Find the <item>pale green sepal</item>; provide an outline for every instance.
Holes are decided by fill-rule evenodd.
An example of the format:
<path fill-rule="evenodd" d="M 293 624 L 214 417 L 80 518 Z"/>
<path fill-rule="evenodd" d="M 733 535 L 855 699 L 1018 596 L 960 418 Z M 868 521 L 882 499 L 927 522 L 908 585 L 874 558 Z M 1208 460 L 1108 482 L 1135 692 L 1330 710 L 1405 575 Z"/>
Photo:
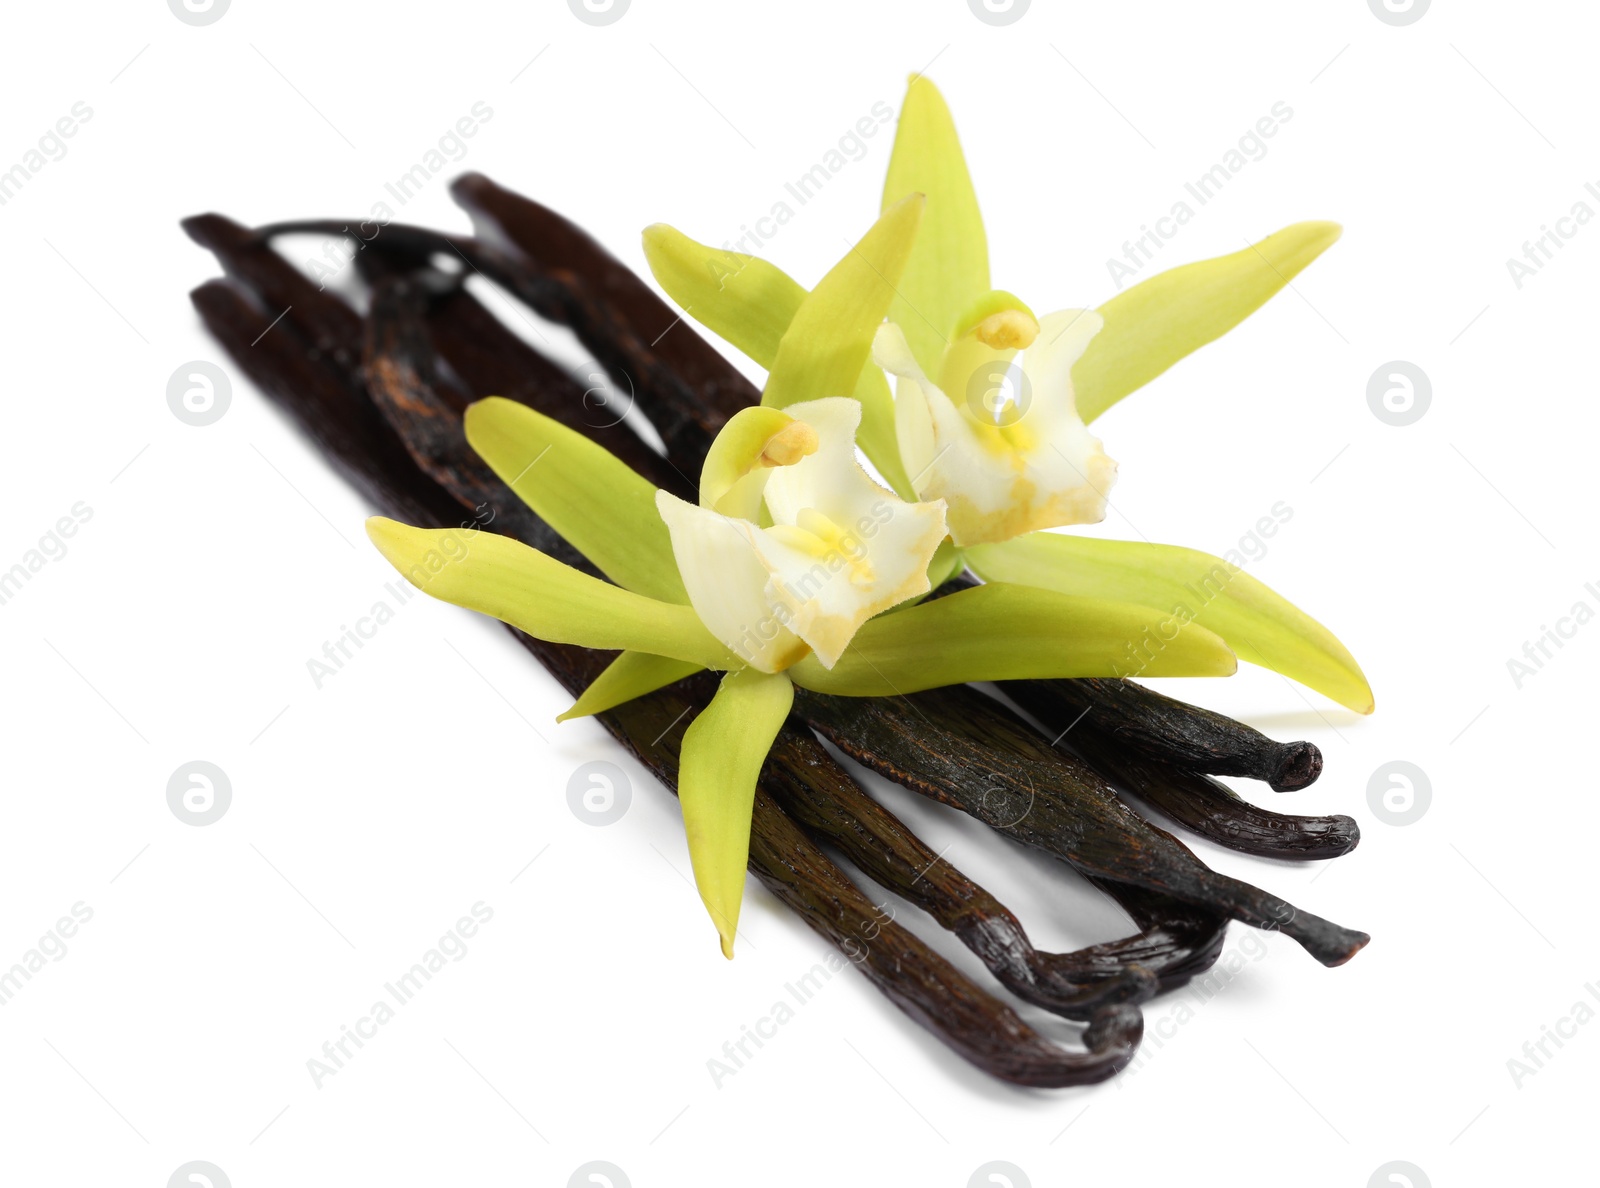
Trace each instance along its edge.
<path fill-rule="evenodd" d="M 929 376 L 939 376 L 941 355 L 957 331 L 957 322 L 968 306 L 990 288 L 986 236 L 974 189 L 949 109 L 935 85 L 922 75 L 912 75 L 901 111 L 883 194 L 883 210 L 915 192 L 928 197 L 928 210 L 889 316 L 903 327 L 915 357 Z"/>
<path fill-rule="evenodd" d="M 1128 289 L 1099 307 L 1105 324 L 1071 372 L 1079 413 L 1086 425 L 1129 393 L 1149 382 L 1185 356 L 1221 336 L 1262 305 L 1341 236 L 1340 225 L 1325 220 L 1296 223 L 1239 252 L 1170 269 Z"/>
<path fill-rule="evenodd" d="M 652 599 L 582 573 L 518 541 L 481 530 L 467 529 L 424 530 L 375 516 L 367 521 L 368 534 L 380 551 L 409 582 L 435 598 L 492 616 L 542 640 L 600 649 L 628 649 L 653 653 L 712 668 L 733 669 L 741 664 L 705 627 L 690 606 Z"/>
<path fill-rule="evenodd" d="M 659 223 L 644 231 L 645 256 L 658 283 L 687 314 L 768 370 L 774 368 L 781 340 L 808 295 L 806 289 L 769 261 L 700 244 L 668 226 Z M 853 381 L 825 395 L 852 395 L 863 407 L 863 418 L 856 440 L 884 480 L 901 498 L 914 502 L 916 495 L 902 464 L 895 435 L 893 401 L 888 382 L 878 367 L 863 366 Z"/>
<path fill-rule="evenodd" d="M 856 696 L 893 696 L 939 686 L 969 682 L 1060 677 L 1226 676 L 1237 670 L 1234 655 L 1214 633 L 1147 606 L 1064 595 L 1030 586 L 998 583 L 979 586 L 876 618 L 863 627 L 831 671 L 810 655 L 788 670 L 795 683 L 822 693 Z"/>
<path fill-rule="evenodd" d="M 702 665 L 643 652 L 624 651 L 591 682 L 571 708 L 559 715 L 557 720 L 562 722 L 599 713 L 671 684 L 702 670 Z"/>
<path fill-rule="evenodd" d="M 1073 535 L 1036 533 L 1007 542 L 966 549 L 969 566 L 984 579 L 1032 585 L 1071 595 L 1129 601 L 1175 610 L 1180 608 L 1202 626 L 1217 634 L 1243 659 L 1289 676 L 1360 714 L 1373 712 L 1373 692 L 1353 656 L 1330 631 L 1238 566 L 1210 554 L 1178 546 L 1109 540 Z"/>
<path fill-rule="evenodd" d="M 701 244 L 666 224 L 654 224 L 642 233 L 646 260 L 658 285 L 690 316 L 764 367 L 770 368 L 777 354 L 779 342 L 805 297 L 806 289 L 776 266 L 763 259 Z"/>
<path fill-rule="evenodd" d="M 732 958 L 746 875 L 754 796 L 758 777 L 772 743 L 790 712 L 794 689 L 787 676 L 746 669 L 725 675 L 715 696 L 684 733 L 678 788 L 697 890 L 719 933 L 723 956 Z"/>
<path fill-rule="evenodd" d="M 857 443 L 898 493 L 912 490 L 899 463 L 892 396 L 882 375 L 864 376 L 876 330 L 887 313 L 918 231 L 924 204 L 921 195 L 913 195 L 889 208 L 866 234 L 803 299 L 783 335 L 763 390 L 762 404 L 778 408 L 819 398 L 853 394 L 863 408 Z"/>
<path fill-rule="evenodd" d="M 470 445 L 534 512 L 616 583 L 640 595 L 685 604 L 687 597 L 673 557 L 669 535 L 655 508 L 656 487 L 598 444 L 525 405 L 500 397 L 491 397 L 472 404 L 465 412 L 465 434 Z"/>
<path fill-rule="evenodd" d="M 791 404 L 850 393 L 870 356 L 873 337 L 887 312 L 916 237 L 924 205 L 922 195 L 913 195 L 889 208 L 806 296 L 783 334 L 763 391 L 762 404 L 781 409 Z"/>

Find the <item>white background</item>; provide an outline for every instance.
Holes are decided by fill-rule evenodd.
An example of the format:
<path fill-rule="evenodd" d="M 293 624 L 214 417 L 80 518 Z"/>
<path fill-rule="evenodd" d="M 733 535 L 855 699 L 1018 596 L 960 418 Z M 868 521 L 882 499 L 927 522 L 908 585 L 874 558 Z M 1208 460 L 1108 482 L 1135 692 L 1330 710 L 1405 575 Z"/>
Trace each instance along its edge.
<path fill-rule="evenodd" d="M 610 1160 L 635 1184 L 964 1183 L 985 1160 L 1010 1161 L 1035 1185 L 1131 1182 L 1363 1185 L 1383 1163 L 1406 1159 L 1436 1185 L 1554 1181 L 1591 1126 L 1600 1026 L 1585 1026 L 1519 1087 L 1506 1064 L 1600 980 L 1593 922 L 1593 665 L 1600 627 L 1586 626 L 1519 690 L 1506 662 L 1580 600 L 1600 610 L 1592 522 L 1594 270 L 1600 227 L 1590 223 L 1519 290 L 1504 263 L 1600 183 L 1592 142 L 1594 14 L 1583 4 L 1438 3 L 1415 25 L 1391 28 L 1361 3 L 1043 4 L 1006 29 L 981 24 L 961 1 L 773 6 L 638 0 L 616 25 L 590 28 L 555 0 L 441 6 L 238 0 L 217 24 L 190 28 L 157 0 L 8 9 L 0 167 L 10 167 L 80 100 L 93 116 L 1 211 L 7 373 L 0 570 L 20 560 L 80 500 L 93 516 L 1 611 L 8 777 L 0 829 L 0 965 L 10 966 L 80 900 L 94 917 L 0 1012 L 1 1180 L 160 1186 L 185 1161 L 211 1160 L 237 1185 L 564 1183 L 587 1160 Z M 1096 1089 L 1029 1093 L 988 1081 L 849 973 L 838 975 L 739 1073 L 716 1087 L 706 1064 L 829 950 L 751 880 L 738 960 L 724 963 L 690 885 L 676 804 L 591 723 L 554 725 L 565 696 L 494 624 L 415 598 L 338 675 L 315 688 L 306 661 L 381 597 L 393 574 L 361 536 L 366 508 L 201 332 L 186 293 L 218 270 L 177 228 L 180 216 L 215 209 L 248 223 L 315 214 L 360 217 L 480 99 L 494 117 L 399 218 L 464 230 L 447 177 L 476 168 L 577 218 L 637 268 L 641 227 L 662 219 L 713 243 L 736 238 L 880 100 L 897 109 L 907 73 L 926 67 L 954 108 L 987 217 L 995 282 L 1042 309 L 1102 302 L 1116 290 L 1105 264 L 1281 100 L 1294 118 L 1161 252 L 1159 267 L 1223 253 L 1300 218 L 1341 220 L 1344 239 L 1242 328 L 1141 391 L 1096 424 L 1122 474 L 1105 532 L 1228 550 L 1280 499 L 1295 513 L 1251 570 L 1330 624 L 1364 663 L 1380 708 L 1363 721 L 1258 669 L 1177 692 L 1326 751 L 1321 783 L 1274 807 L 1357 816 L 1362 847 L 1332 865 L 1286 866 L 1191 843 L 1210 862 L 1375 938 L 1348 967 L 1326 971 L 1283 938 L 1231 932 L 1244 972 L 1205 1006 L 1183 994 L 1152 1003 L 1141 1069 Z M 934 846 L 1017 908 L 1042 947 L 1073 948 L 1127 932 L 1121 914 L 1066 873 L 951 814 L 881 789 Z M 764 250 L 809 285 L 873 219 L 889 148 L 888 126 Z M 478 900 L 495 913 L 469 947 L 335 1076 L 316 1086 L 306 1064 Z M 198 358 L 234 374 L 232 407 L 209 428 L 182 424 L 165 403 L 169 375 Z M 234 795 L 223 819 L 196 829 L 168 811 L 167 777 L 193 758 L 221 765 Z M 567 808 L 569 774 L 595 758 L 621 765 L 634 792 L 621 822 L 595 829 Z M 1431 377 L 1432 407 L 1411 427 L 1387 426 L 1367 406 L 1368 376 L 1398 358 Z M 1395 758 L 1426 771 L 1434 799 L 1415 825 L 1386 825 L 1367 804 L 1368 777 Z M 1066 1043 L 1072 1029 L 1024 1012 Z"/>

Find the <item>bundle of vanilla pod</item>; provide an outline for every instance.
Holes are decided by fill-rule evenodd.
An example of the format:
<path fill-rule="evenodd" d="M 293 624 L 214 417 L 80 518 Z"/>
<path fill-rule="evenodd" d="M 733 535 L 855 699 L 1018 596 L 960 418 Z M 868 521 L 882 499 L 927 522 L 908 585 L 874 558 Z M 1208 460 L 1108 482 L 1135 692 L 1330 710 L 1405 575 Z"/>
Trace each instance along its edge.
<path fill-rule="evenodd" d="M 1323 758 L 1309 742 L 1284 742 L 1126 679 L 1128 647 L 1143 604 L 1111 587 L 1061 591 L 1053 543 L 1088 540 L 1026 528 L 1001 542 L 992 526 L 1021 522 L 957 491 L 958 468 L 908 465 L 920 440 L 900 402 L 952 433 L 938 379 L 1048 348 L 1044 336 L 1079 334 L 994 290 L 952 305 L 943 345 L 896 326 L 894 301 L 913 291 L 918 256 L 890 240 L 913 206 L 886 191 L 884 219 L 855 248 L 876 274 L 901 269 L 879 307 L 845 260 L 809 294 L 796 283 L 785 312 L 690 301 L 702 271 L 732 303 L 778 292 L 763 262 L 703 249 L 666 228 L 646 233 L 656 279 L 708 325 L 736 341 L 767 333 L 768 386 L 758 391 L 645 282 L 568 219 L 475 173 L 451 187 L 475 227 L 470 235 L 390 223 L 350 242 L 363 299 L 352 302 L 312 281 L 276 247 L 286 236 L 352 236 L 350 219 L 308 220 L 247 227 L 213 213 L 183 223 L 226 272 L 191 294 L 204 324 L 237 364 L 382 514 L 369 528 L 377 547 L 425 592 L 507 620 L 519 642 L 669 790 L 681 791 L 700 893 L 730 956 L 744 866 L 895 1004 L 977 1067 L 1005 1081 L 1046 1088 L 1102 1081 L 1129 1065 L 1142 1036 L 1141 1002 L 1182 985 L 1217 961 L 1229 921 L 1285 933 L 1326 966 L 1342 965 L 1369 940 L 1209 867 L 1142 812 L 1147 807 L 1235 851 L 1294 860 L 1336 858 L 1358 844 L 1351 817 L 1281 815 L 1251 805 L 1211 777 L 1250 777 L 1286 793 L 1316 780 Z M 916 524 L 929 545 L 888 610 L 874 603 L 841 630 L 845 600 L 881 577 L 864 544 L 847 550 L 846 589 L 818 593 L 832 619 L 801 598 L 778 599 L 762 651 L 750 654 L 703 590 L 723 579 L 688 526 L 695 515 L 773 560 L 765 590 L 783 592 L 784 551 L 827 536 L 825 490 L 786 523 L 783 508 L 813 462 L 850 470 L 858 444 L 874 465 L 879 522 Z M 824 740 L 867 768 L 1069 865 L 1124 908 L 1135 930 L 1124 939 L 1068 953 L 1039 952 L 1004 903 L 929 848 L 835 761 Z M 1371 708 L 1358 668 L 1308 627 L 1297 652 L 1286 641 L 1297 623 L 1253 585 L 1219 589 L 1139 671 L 1174 676 L 1233 651 Z M 541 318 L 570 329 L 660 438 L 653 446 L 624 415 L 595 408 L 591 386 L 510 332 L 464 283 L 482 276 Z M 1131 336 L 1115 300 L 1102 309 L 1065 365 L 1072 383 L 1110 403 L 1172 362 L 1127 381 L 1093 343 Z M 979 957 L 1000 987 L 978 986 L 877 905 L 855 880 L 863 875 L 926 913 Z M 1079 1051 L 1062 1048 L 1018 1017 L 998 990 L 1085 1026 Z M 1115 567 L 1075 552 L 1072 581 L 1138 582 L 1139 555 L 1118 553 Z M 471 559 L 436 576 L 414 562 L 432 542 L 467 531 Z M 1153 333 L 1166 273 L 1141 297 L 1145 354 L 1180 349 Z M 1303 252 L 1268 284 L 1235 261 L 1252 309 L 1316 254 Z M 980 399 L 973 406 L 1020 450 L 1007 410 Z M 929 195 L 919 234 L 949 237 Z M 662 516 L 620 505 L 607 522 L 605 500 L 636 497 Z M 916 91 L 915 81 L 899 137 L 917 136 Z M 1183 354 L 1242 319 L 1248 307 L 1186 344 Z M 1177 548 L 1198 577 L 1220 560 Z M 559 486 L 612 492 L 580 507 Z M 754 746 L 739 732 L 763 714 L 770 722 Z M 524 478 L 536 448 L 558 460 Z M 937 662 L 905 642 L 940 639 Z M 963 631 L 1004 633 L 966 649 Z M 839 424 L 860 432 L 830 454 Z M 1173 620 L 1173 606 L 1156 604 L 1148 623 Z M 830 348 L 806 357 L 798 333 Z"/>

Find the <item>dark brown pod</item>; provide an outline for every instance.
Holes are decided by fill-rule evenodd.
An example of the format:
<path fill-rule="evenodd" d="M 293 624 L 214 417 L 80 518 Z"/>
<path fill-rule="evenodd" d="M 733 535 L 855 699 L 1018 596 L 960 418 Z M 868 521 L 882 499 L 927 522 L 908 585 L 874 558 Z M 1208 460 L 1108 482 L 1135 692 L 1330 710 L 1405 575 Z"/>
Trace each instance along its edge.
<path fill-rule="evenodd" d="M 436 254 L 459 258 L 467 271 L 499 284 L 540 316 L 570 328 L 631 401 L 644 390 L 665 398 L 655 400 L 651 420 L 676 464 L 688 473 L 697 475 L 711 436 L 725 419 L 702 400 L 708 395 L 720 401 L 742 394 L 750 404 L 759 396 L 734 369 L 726 368 L 724 382 L 714 390 L 688 383 L 657 352 L 654 345 L 629 323 L 625 312 L 615 301 L 616 294 L 581 284 L 569 270 L 537 268 L 524 255 L 472 237 L 458 236 L 404 224 L 387 224 L 371 243 L 363 245 L 362 258 L 370 252 L 410 261 Z M 350 223 L 337 220 L 297 220 L 270 224 L 257 232 L 265 240 L 294 234 L 347 235 Z"/>
<path fill-rule="evenodd" d="M 1059 681 L 1007 682 L 1003 690 L 1048 726 L 1059 722 L 1058 731 L 1075 734 L 1086 729 L 1105 738 L 1108 745 L 1191 772 L 1260 779 L 1280 793 L 1304 788 L 1314 782 L 1322 770 L 1322 754 L 1314 744 L 1304 741 L 1279 743 L 1248 726 L 1214 712 L 1168 698 L 1130 680 L 1085 678 Z"/>
<path fill-rule="evenodd" d="M 1086 874 L 1155 891 L 1218 912 L 1254 927 L 1284 932 L 1325 965 L 1336 966 L 1350 959 L 1371 938 L 1303 911 L 1259 889 L 1211 870 L 1173 837 L 1137 816 L 1086 763 L 1051 748 L 1032 727 L 998 702 L 971 688 L 955 687 L 894 699 L 836 698 L 797 689 L 796 712 L 853 758 L 914 790 L 969 813 L 1025 844 L 1058 856 Z"/>
<path fill-rule="evenodd" d="M 517 236 L 505 235 L 499 247 L 407 227 L 386 238 L 387 252 L 362 257 L 363 273 L 375 282 L 412 280 L 413 284 L 375 285 L 374 304 L 380 315 L 366 337 L 368 371 L 378 404 L 415 466 L 422 465 L 429 480 L 459 492 L 454 516 L 481 496 L 494 506 L 509 499 L 453 461 L 442 467 L 451 418 L 431 413 L 419 419 L 408 392 L 433 388 L 441 404 L 454 407 L 477 395 L 499 390 L 542 365 L 549 369 L 540 355 L 500 332 L 509 342 L 482 347 L 492 335 L 488 313 L 421 268 L 430 252 L 446 247 L 466 259 L 468 266 L 493 277 L 544 315 L 570 325 L 612 374 L 628 379 L 643 408 L 659 426 L 678 465 L 668 474 L 650 476 L 663 485 L 688 484 L 682 469 L 695 466 L 714 428 L 732 411 L 750 401 L 755 393 L 696 335 L 684 329 L 686 338 L 706 354 L 680 366 L 703 369 L 693 383 L 660 362 L 667 352 L 646 350 L 637 321 L 667 309 L 646 285 L 580 232 L 562 237 L 573 225 L 539 206 L 502 190 L 495 199 L 503 208 L 492 215 L 496 222 L 515 223 L 525 214 Z M 1199 897 L 1189 906 L 1137 882 L 1110 882 L 1102 875 L 1096 882 L 1120 900 L 1145 930 L 1141 935 L 1074 954 L 1025 956 L 1021 968 L 1035 981 L 1019 983 L 1025 991 L 1039 993 L 1039 958 L 1050 958 L 1048 975 L 1060 975 L 1070 967 L 1072 979 L 1081 983 L 1126 981 L 1130 964 L 1148 956 L 1163 986 L 1174 985 L 1215 960 L 1226 922 Z M 814 833 L 832 829 L 831 841 L 846 850 L 839 838 L 856 839 L 852 860 L 867 870 L 874 861 L 890 881 L 906 882 L 901 866 L 916 856 L 916 847 L 903 845 L 884 821 L 825 798 L 798 798 L 789 805 L 816 804 L 826 810 L 810 823 Z M 336 313 L 313 305 L 312 315 L 290 313 L 284 321 L 304 336 L 310 356 L 348 362 L 350 350 L 348 327 Z M 255 242 L 231 241 L 224 248 L 239 258 L 225 261 L 231 274 L 258 270 L 256 314 L 285 292 L 286 279 L 266 260 L 257 257 L 261 236 L 233 228 Z M 973 917 L 983 925 L 968 943 L 981 952 L 987 944 L 991 966 L 1003 964 L 1005 947 L 1027 942 L 1018 925 L 995 903 L 998 912 L 980 911 Z M 551 415 L 568 406 L 582 408 L 571 392 L 544 377 L 527 384 L 526 399 Z M 1128 1039 L 1127 1008 L 1107 1008 L 1085 1037 L 1093 1049 Z M 220 293 L 212 292 L 205 298 L 213 304 L 218 325 L 251 318 Z M 940 889 L 948 920 L 956 920 L 958 936 L 965 926 L 953 912 L 968 892 L 958 879 Z M 1072 1083 L 1047 1079 L 1056 1075 L 1094 1080 L 1084 1067 L 1055 1072 L 1031 1072 L 1032 1083 Z M 554 669 L 574 659 L 549 653 L 548 646 L 524 639 Z M 364 425 L 361 433 L 328 434 L 324 439 L 330 445 L 361 441 L 367 433 Z M 441 353 L 450 362 L 442 369 L 426 337 L 450 344 Z M 277 229 L 314 229 L 330 234 L 332 226 L 319 222 L 281 226 Z M 561 541 L 534 541 L 554 554 L 571 557 Z M 632 433 L 603 442 L 620 455 Z M 1038 1061 L 1041 1069 L 1062 1054 L 1046 1046 Z M 278 398 L 293 402 L 290 385 L 279 376 Z M 1246 887 L 1271 911 L 1283 904 Z M 487 380 L 487 390 L 470 379 L 453 385 L 466 371 Z M 414 522 L 443 523 L 450 519 L 411 514 Z M 893 740 L 885 736 L 871 739 L 880 749 L 892 748 Z M 419 334 L 418 309 L 426 310 L 427 332 Z M 571 689 L 581 674 L 575 670 L 563 679 Z M 415 501 L 423 496 L 413 491 L 396 497 Z M 1185 854 L 1189 853 L 1157 829 L 1157 833 Z M 476 198 L 483 212 L 494 204 Z M 583 652 L 587 665 L 597 662 L 593 655 Z M 1047 994 L 1061 991 L 1065 978 Z M 959 1049 L 965 1041 L 946 1039 Z M 205 228 L 216 239 L 216 226 Z M 634 706 L 654 703 L 644 698 Z"/>
<path fill-rule="evenodd" d="M 1195 833 L 1236 851 L 1259 856 L 1295 860 L 1323 860 L 1341 856 L 1355 849 L 1361 839 L 1358 822 L 1346 815 L 1301 816 L 1278 813 L 1252 805 L 1210 777 L 1164 765 L 1139 755 L 1128 755 L 1096 740 L 1080 739 L 1075 749 L 1098 773 L 1125 794 L 1154 808 Z"/>
<path fill-rule="evenodd" d="M 466 173 L 451 184 L 451 195 L 471 217 L 479 237 L 504 250 L 519 253 L 546 272 L 563 274 L 606 304 L 611 321 L 628 327 L 656 360 L 679 379 L 693 404 L 723 417 L 760 400 L 758 391 L 723 359 L 714 347 L 687 325 L 678 333 L 685 316 L 666 302 L 577 225 L 479 173 Z"/>

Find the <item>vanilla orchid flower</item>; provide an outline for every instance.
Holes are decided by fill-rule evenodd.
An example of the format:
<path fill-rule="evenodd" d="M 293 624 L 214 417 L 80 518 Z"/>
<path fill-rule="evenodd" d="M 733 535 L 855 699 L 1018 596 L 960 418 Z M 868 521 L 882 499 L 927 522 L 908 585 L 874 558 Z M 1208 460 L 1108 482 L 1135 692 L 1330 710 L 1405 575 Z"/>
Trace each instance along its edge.
<path fill-rule="evenodd" d="M 901 656 L 873 658 L 870 647 L 854 667 L 839 664 L 846 648 L 873 616 L 929 591 L 929 565 L 946 534 L 942 503 L 906 503 L 873 481 L 855 460 L 855 432 L 862 410 L 852 399 L 833 397 L 796 403 L 787 410 L 763 407 L 743 409 L 718 433 L 703 469 L 698 504 L 657 489 L 595 443 L 520 403 L 493 397 L 470 406 L 464 419 L 469 443 L 509 486 L 613 581 L 593 578 L 519 542 L 473 529 L 425 531 L 376 517 L 368 523 L 370 539 L 410 582 L 440 599 L 492 615 L 540 639 L 623 651 L 563 718 L 594 713 L 708 667 L 726 673 L 715 699 L 684 733 L 679 790 L 697 887 L 731 958 L 742 896 L 756 776 L 792 704 L 794 680 L 842 693 L 879 693 L 878 677 L 863 682 L 864 669 L 915 688 L 920 680 L 947 683 L 935 666 L 917 665 L 900 632 L 880 640 Z M 1183 662 L 1217 664 L 1218 645 L 1196 632 Z"/>
<path fill-rule="evenodd" d="M 1074 402 L 1070 371 L 1103 323 L 1094 311 L 1066 310 L 1036 320 L 1027 310 L 1011 307 L 985 317 L 962 336 L 961 350 L 949 351 L 942 384 L 933 383 L 918 364 L 900 327 L 888 321 L 876 333 L 872 359 L 900 380 L 895 400 L 895 425 L 901 459 L 920 498 L 945 500 L 951 538 L 958 547 L 1006 541 L 1036 530 L 1102 521 L 1117 467 L 1082 423 Z M 1004 358 L 1004 353 L 1021 348 L 1020 370 Z"/>
<path fill-rule="evenodd" d="M 698 506 L 660 490 L 655 503 L 671 535 L 673 552 L 692 606 L 714 635 L 757 670 L 781 672 L 812 651 L 831 670 L 861 625 L 878 613 L 929 591 L 928 566 L 947 531 L 941 502 L 906 503 L 871 479 L 855 458 L 855 438 L 862 407 L 844 396 L 792 404 L 785 410 L 758 407 L 742 410 L 720 433 L 704 470 Z M 771 523 L 760 526 L 762 509 Z"/>
<path fill-rule="evenodd" d="M 846 398 L 865 366 L 916 236 L 923 201 L 917 196 L 895 204 L 792 312 L 759 406 L 739 411 L 720 431 L 707 455 L 695 504 L 658 489 L 601 446 L 522 404 L 493 396 L 467 408 L 465 436 L 486 465 L 603 576 L 595 577 L 517 541 L 475 528 L 423 530 L 378 517 L 368 522 L 368 535 L 400 574 L 435 598 L 494 616 L 539 640 L 621 652 L 562 718 L 600 712 L 707 668 L 724 674 L 713 698 L 683 731 L 679 756 L 678 791 L 697 890 L 731 958 L 743 893 L 756 782 L 772 743 L 788 718 L 796 686 L 838 696 L 886 696 L 973 681 L 1116 675 L 1136 642 L 1160 640 L 1149 661 L 1149 675 L 1221 675 L 1235 668 L 1233 653 L 1208 630 L 1142 606 L 1072 597 L 1030 586 L 995 583 L 909 606 L 947 572 L 944 505 L 903 499 L 877 484 L 855 460 L 857 439 L 893 444 L 892 408 Z"/>
<path fill-rule="evenodd" d="M 950 110 L 931 80 L 913 75 L 901 111 L 882 200 L 886 212 L 921 194 L 926 208 L 915 244 L 903 263 L 884 327 L 875 331 L 872 366 L 836 381 L 832 394 L 851 393 L 864 407 L 860 445 L 878 472 L 906 499 L 943 499 L 954 546 L 952 569 L 965 567 L 987 582 L 1029 586 L 1069 595 L 1174 610 L 1221 635 L 1244 658 L 1282 673 L 1363 714 L 1373 709 L 1372 690 L 1354 657 L 1328 629 L 1242 569 L 1246 558 L 1234 550 L 1221 556 L 1171 545 L 1040 530 L 1101 520 L 1116 468 L 1086 428 L 1098 415 L 1190 354 L 1230 330 L 1288 283 L 1340 236 L 1330 222 L 1299 222 L 1231 254 L 1173 268 L 1122 290 L 1096 309 L 1035 316 L 1016 296 L 991 288 L 987 236 Z M 685 312 L 770 369 L 808 297 L 807 289 L 767 260 L 698 243 L 659 223 L 645 230 L 644 249 L 655 278 Z M 899 381 L 892 396 L 884 370 Z"/>

